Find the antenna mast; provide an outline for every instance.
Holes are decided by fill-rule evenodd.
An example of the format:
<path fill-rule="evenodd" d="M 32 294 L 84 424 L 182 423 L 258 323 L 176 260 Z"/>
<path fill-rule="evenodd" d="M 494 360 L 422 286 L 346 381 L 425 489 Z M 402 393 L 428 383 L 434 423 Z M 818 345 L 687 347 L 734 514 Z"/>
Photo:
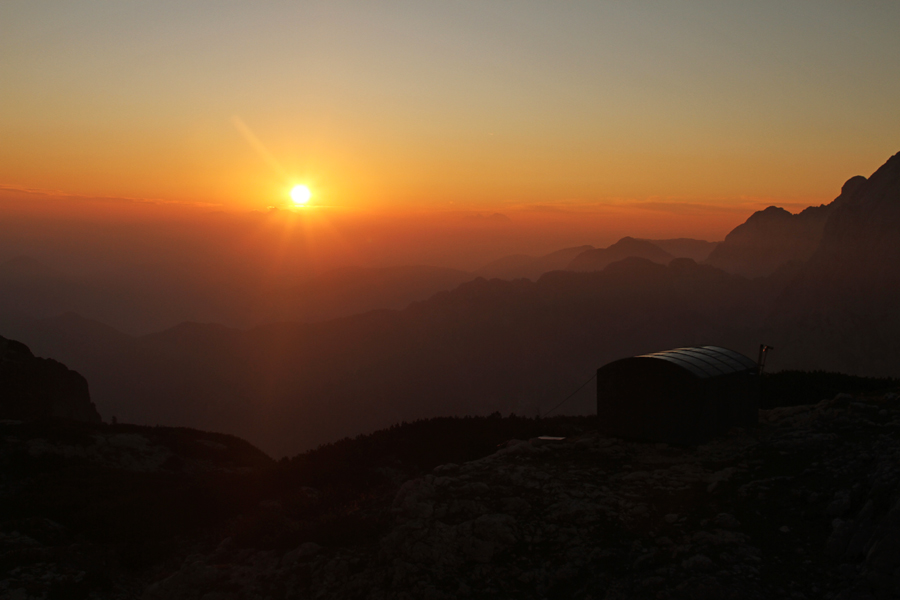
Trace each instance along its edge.
<path fill-rule="evenodd" d="M 764 344 L 760 344 L 759 349 L 758 362 L 757 360 L 758 370 L 758 375 L 762 375 L 764 371 L 767 354 L 769 350 L 774 350 L 774 347 L 769 346 Z"/>

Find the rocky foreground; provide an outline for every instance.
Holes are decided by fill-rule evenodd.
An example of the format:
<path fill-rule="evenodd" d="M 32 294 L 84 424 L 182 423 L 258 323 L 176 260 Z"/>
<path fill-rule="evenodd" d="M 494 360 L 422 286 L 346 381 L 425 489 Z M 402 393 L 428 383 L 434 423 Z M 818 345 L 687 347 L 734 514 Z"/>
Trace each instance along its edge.
<path fill-rule="evenodd" d="M 890 394 L 877 398 L 855 398 L 845 395 L 814 405 L 762 411 L 758 429 L 732 431 L 728 436 L 694 449 L 628 442 L 587 432 L 561 439 L 510 440 L 494 454 L 465 464 L 443 464 L 424 477 L 408 480 L 391 489 L 389 501 L 360 501 L 358 511 L 382 516 L 385 525 L 376 536 L 345 543 L 321 543 L 310 538 L 286 550 L 247 546 L 234 537 L 183 539 L 168 562 L 140 571 L 113 570 L 104 586 L 76 585 L 90 574 L 78 561 L 79 543 L 59 525 L 45 519 L 43 538 L 5 528 L 0 543 L 4 573 L 0 596 L 11 598 L 52 597 L 53 590 L 83 590 L 81 597 L 207 600 L 289 598 L 729 598 L 819 598 L 840 599 L 900 597 L 900 399 Z M 287 499 L 275 492 L 254 509 L 289 527 Z M 69 587 L 52 587 L 53 580 L 69 582 Z M 143 452 L 136 438 L 125 441 Z M 306 488 L 312 498 L 320 492 Z"/>

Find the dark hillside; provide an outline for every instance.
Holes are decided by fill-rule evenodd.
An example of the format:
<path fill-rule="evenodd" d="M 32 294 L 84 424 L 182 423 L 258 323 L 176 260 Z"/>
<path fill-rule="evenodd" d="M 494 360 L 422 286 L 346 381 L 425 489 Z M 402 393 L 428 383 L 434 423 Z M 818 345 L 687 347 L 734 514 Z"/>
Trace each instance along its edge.
<path fill-rule="evenodd" d="M 529 439 L 541 436 L 556 436 L 563 437 L 580 434 L 595 427 L 595 417 L 555 417 L 542 419 L 513 416 L 503 417 L 496 413 L 487 417 L 439 417 L 394 425 L 390 428 L 324 445 L 291 458 L 285 467 L 294 479 L 308 485 L 323 485 L 336 486 L 342 484 L 357 487 L 375 474 L 397 480 L 426 474 L 438 465 L 471 461 L 493 453 L 497 450 L 498 445 L 511 439 Z"/>
<path fill-rule="evenodd" d="M 44 353 L 52 353 L 85 374 L 91 381 L 100 411 L 128 422 L 175 424 L 237 433 L 277 456 L 292 454 L 330 440 L 417 419 L 449 415 L 486 415 L 496 411 L 532 416 L 558 402 L 584 383 L 600 365 L 624 356 L 695 344 L 721 344 L 751 353 L 759 342 L 754 333 L 779 287 L 743 279 L 686 259 L 675 259 L 668 267 L 633 257 L 595 273 L 551 272 L 536 281 L 475 280 L 399 311 L 381 311 L 315 324 L 275 324 L 244 331 L 207 324 L 186 324 L 158 334 L 118 340 L 112 347 L 102 326 L 92 335 L 90 322 L 36 322 L 16 333 Z M 563 407 L 567 414 L 591 414 L 594 410 L 593 396 L 585 391 Z"/>
<path fill-rule="evenodd" d="M 11 569 L 45 568 L 36 563 L 49 560 L 58 563 L 59 593 L 76 593 L 80 588 L 71 578 L 73 567 L 87 577 L 84 586 L 98 592 L 112 592 L 135 578 L 156 577 L 179 564 L 185 553 L 229 537 L 244 547 L 288 549 L 304 541 L 327 545 L 369 542 L 389 525 L 389 503 L 403 481 L 426 474 L 439 464 L 476 460 L 497 450 L 498 445 L 512 438 L 576 434 L 591 426 L 593 418 L 529 419 L 497 416 L 459 419 L 447 418 L 398 425 L 371 435 L 342 440 L 277 463 L 240 438 L 190 429 L 82 423 L 52 420 L 0 424 L 0 550 L 0 593 L 2 597 L 4 576 Z M 27 552 L 9 552 L 23 538 Z"/>

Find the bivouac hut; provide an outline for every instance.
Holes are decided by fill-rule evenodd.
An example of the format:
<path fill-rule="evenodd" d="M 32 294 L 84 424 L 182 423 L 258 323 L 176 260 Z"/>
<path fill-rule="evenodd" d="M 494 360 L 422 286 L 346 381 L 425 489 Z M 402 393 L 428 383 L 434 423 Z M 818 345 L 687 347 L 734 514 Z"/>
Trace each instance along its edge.
<path fill-rule="evenodd" d="M 703 346 L 676 349 L 617 360 L 597 370 L 597 409 L 599 430 L 605 434 L 626 439 L 681 444 L 702 443 L 734 426 L 746 427 L 758 424 L 759 386 L 758 364 L 738 352 L 717 346 Z"/>

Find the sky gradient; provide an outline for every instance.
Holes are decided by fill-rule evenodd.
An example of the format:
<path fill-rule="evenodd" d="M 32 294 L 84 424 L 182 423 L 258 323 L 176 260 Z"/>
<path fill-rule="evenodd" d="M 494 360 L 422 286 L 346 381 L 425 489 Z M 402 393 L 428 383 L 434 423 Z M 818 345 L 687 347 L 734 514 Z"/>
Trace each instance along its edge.
<path fill-rule="evenodd" d="M 290 186 L 301 182 L 313 189 L 313 206 L 358 209 L 517 211 L 543 207 L 585 210 L 652 206 L 675 213 L 706 206 L 723 214 L 775 203 L 792 208 L 831 201 L 849 176 L 871 173 L 900 146 L 900 2 L 534 2 L 459 1 L 437 2 L 9 1 L 0 4 L 0 186 L 73 196 L 130 198 L 217 205 L 242 210 L 288 205 Z"/>

